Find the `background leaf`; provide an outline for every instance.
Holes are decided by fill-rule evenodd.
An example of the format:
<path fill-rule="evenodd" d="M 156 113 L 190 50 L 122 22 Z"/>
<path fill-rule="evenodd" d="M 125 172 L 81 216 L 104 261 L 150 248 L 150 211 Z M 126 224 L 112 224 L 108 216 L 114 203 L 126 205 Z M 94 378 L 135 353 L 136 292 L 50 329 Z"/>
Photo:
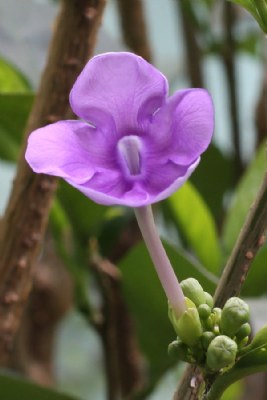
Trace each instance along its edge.
<path fill-rule="evenodd" d="M 2 399 L 7 400 L 78 400 L 73 397 L 57 392 L 53 390 L 42 387 L 29 381 L 23 379 L 15 375 L 11 375 L 4 371 L 1 371 L 0 376 L 0 395 Z"/>
<path fill-rule="evenodd" d="M 20 147 L 27 120 L 31 109 L 34 97 L 33 93 L 29 92 L 27 93 L 0 93 L 0 137 L 1 141 L 0 152 L 0 158 L 10 161 L 16 161 Z"/>
<path fill-rule="evenodd" d="M 25 92 L 29 91 L 30 87 L 29 81 L 26 78 L 15 66 L 9 63 L 5 60 L 2 58 L 0 58 L 0 92 L 6 92 L 4 93 L 15 92 Z"/>
<path fill-rule="evenodd" d="M 260 147 L 260 148 L 255 159 L 250 164 L 235 191 L 231 205 L 227 213 L 223 229 L 223 242 L 226 255 L 229 255 L 235 243 L 241 228 L 242 227 L 250 207 L 254 200 L 264 176 L 264 173 L 266 169 L 266 154 L 265 144 Z"/>
<path fill-rule="evenodd" d="M 191 183 L 187 182 L 175 193 L 166 200 L 166 206 L 167 206 L 179 233 L 182 235 L 185 240 L 187 245 L 192 249 L 199 260 L 208 270 L 217 275 L 221 261 L 221 253 L 214 219 L 207 206 L 201 196 Z"/>

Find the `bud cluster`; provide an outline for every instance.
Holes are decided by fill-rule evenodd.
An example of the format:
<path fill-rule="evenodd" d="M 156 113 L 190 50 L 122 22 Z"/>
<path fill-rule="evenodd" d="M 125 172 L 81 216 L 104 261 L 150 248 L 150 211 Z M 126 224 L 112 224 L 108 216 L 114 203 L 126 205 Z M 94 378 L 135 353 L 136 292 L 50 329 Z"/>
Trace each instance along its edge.
<path fill-rule="evenodd" d="M 169 354 L 178 359 L 191 363 L 197 364 L 212 373 L 231 367 L 235 362 L 239 354 L 247 344 L 251 330 L 249 322 L 249 307 L 244 301 L 237 297 L 233 297 L 228 300 L 222 309 L 214 306 L 212 297 L 209 293 L 205 292 L 199 282 L 193 278 L 189 278 L 181 282 L 181 286 L 186 300 L 187 309 L 178 319 L 171 308 L 169 308 L 169 317 L 177 334 L 177 339 L 169 345 Z"/>

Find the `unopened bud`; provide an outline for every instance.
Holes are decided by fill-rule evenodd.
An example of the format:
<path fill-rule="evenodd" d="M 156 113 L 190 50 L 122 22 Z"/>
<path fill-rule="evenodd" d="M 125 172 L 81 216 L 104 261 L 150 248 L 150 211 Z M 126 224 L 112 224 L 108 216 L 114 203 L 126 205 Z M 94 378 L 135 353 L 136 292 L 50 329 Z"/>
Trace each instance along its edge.
<path fill-rule="evenodd" d="M 187 345 L 180 340 L 178 339 L 169 344 L 168 348 L 168 352 L 171 357 L 176 360 L 180 360 L 183 361 L 188 362 L 190 357 L 189 357 Z"/>
<path fill-rule="evenodd" d="M 211 308 L 206 304 L 201 304 L 198 308 L 198 310 L 200 318 L 205 320 L 210 316 L 211 312 Z"/>
<path fill-rule="evenodd" d="M 214 304 L 213 298 L 208 292 L 204 292 L 205 298 L 205 300 L 206 304 L 210 306 L 210 308 L 213 308 Z"/>
<path fill-rule="evenodd" d="M 234 363 L 236 357 L 237 349 L 237 344 L 231 339 L 227 336 L 221 335 L 216 337 L 211 341 L 207 350 L 207 360 L 206 360 L 208 368 L 213 371 L 218 371 L 223 368 L 227 367 Z"/>
<path fill-rule="evenodd" d="M 238 331 L 237 330 L 236 336 L 239 341 L 242 340 L 250 335 L 251 331 L 251 327 L 249 323 L 246 323 L 242 325 Z"/>
<path fill-rule="evenodd" d="M 181 341 L 185 343 L 189 346 L 194 346 L 202 334 L 202 328 L 199 316 L 198 311 L 192 302 L 186 298 L 186 303 L 188 308 L 186 310 L 179 319 L 176 320 L 174 326 L 175 330 Z M 189 304 L 192 307 L 188 307 Z"/>
<path fill-rule="evenodd" d="M 250 345 L 250 347 L 254 349 L 266 345 L 267 341 L 267 324 L 257 332 L 252 341 Z"/>
<path fill-rule="evenodd" d="M 202 334 L 201 339 L 202 347 L 206 350 L 211 342 L 215 337 L 215 334 L 213 332 L 207 331 Z"/>
<path fill-rule="evenodd" d="M 244 301 L 237 297 L 231 297 L 226 303 L 222 311 L 221 320 L 221 328 L 223 333 L 229 336 L 233 336 L 236 334 L 243 324 L 248 322 L 249 318 L 249 307 Z"/>
<path fill-rule="evenodd" d="M 185 296 L 191 300 L 197 307 L 201 304 L 206 303 L 205 293 L 202 287 L 196 279 L 192 278 L 188 278 L 188 279 L 183 280 L 180 284 L 181 287 L 184 295 Z"/>

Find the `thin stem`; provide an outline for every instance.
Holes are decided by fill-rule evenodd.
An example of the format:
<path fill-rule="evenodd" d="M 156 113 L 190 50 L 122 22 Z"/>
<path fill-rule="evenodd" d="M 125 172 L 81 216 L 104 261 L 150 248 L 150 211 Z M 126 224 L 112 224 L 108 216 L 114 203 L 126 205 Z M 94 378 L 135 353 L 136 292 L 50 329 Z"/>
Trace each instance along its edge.
<path fill-rule="evenodd" d="M 151 257 L 164 290 L 169 301 L 177 317 L 179 317 L 186 309 L 185 301 L 183 293 L 178 281 L 165 250 L 159 237 L 157 229 L 154 220 L 151 206 L 145 206 L 147 207 L 135 208 L 135 213 L 137 221 Z"/>

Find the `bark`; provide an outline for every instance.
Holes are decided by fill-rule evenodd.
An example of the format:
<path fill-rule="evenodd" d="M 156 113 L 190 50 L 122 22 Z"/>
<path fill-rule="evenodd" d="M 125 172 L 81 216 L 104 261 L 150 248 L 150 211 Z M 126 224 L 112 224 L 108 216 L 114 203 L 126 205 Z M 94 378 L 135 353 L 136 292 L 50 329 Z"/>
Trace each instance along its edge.
<path fill-rule="evenodd" d="M 117 0 L 119 9 L 120 21 L 125 43 L 133 52 L 139 55 L 149 62 L 153 61 L 152 60 L 151 50 L 149 44 L 145 19 L 142 0 Z"/>
<path fill-rule="evenodd" d="M 233 33 L 233 29 L 235 21 L 235 12 L 234 5 L 229 2 L 225 2 L 224 7 L 224 15 L 225 37 L 224 49 L 222 53 L 223 61 L 224 66 L 227 80 L 229 96 L 229 103 L 230 107 L 229 111 L 231 124 L 232 140 L 234 148 L 235 159 L 235 182 L 239 179 L 243 171 L 243 165 L 241 151 L 240 131 L 239 116 L 238 108 L 237 103 L 237 91 L 236 87 L 237 83 L 236 77 L 235 56 L 235 41 Z"/>
<path fill-rule="evenodd" d="M 8 365 L 15 336 L 21 321 L 22 315 L 28 300 L 32 284 L 34 268 L 38 256 L 46 225 L 51 202 L 57 185 L 57 180 L 53 177 L 33 174 L 25 162 L 23 149 L 18 165 L 18 171 L 2 225 L 0 241 L 0 283 L 0 366 Z M 69 110 L 68 94 L 77 76 L 84 64 L 92 54 L 96 39 L 97 32 L 106 0 L 64 0 L 57 22 L 50 49 L 47 64 L 41 80 L 40 88 L 35 101 L 26 129 L 25 144 L 29 133 L 37 128 L 52 122 L 72 116 Z"/>
<path fill-rule="evenodd" d="M 195 26 L 190 15 L 189 8 L 193 6 L 186 0 L 177 0 L 177 4 L 180 10 L 182 26 L 184 38 L 186 54 L 187 68 L 190 81 L 191 87 L 199 88 L 204 87 L 202 68 L 202 58 L 201 49 L 197 40 L 197 34 Z"/>
<path fill-rule="evenodd" d="M 35 268 L 33 282 L 33 288 L 30 297 L 29 303 L 24 313 L 24 317 L 16 338 L 15 347 L 15 351 L 13 355 L 12 367 L 38 383 L 45 386 L 50 386 L 54 384 L 54 352 L 56 331 L 58 327 L 58 323 L 70 308 L 73 300 L 73 287 L 71 278 L 62 262 L 57 255 L 54 246 L 54 242 L 51 236 L 47 234 L 42 258 Z"/>
<path fill-rule="evenodd" d="M 142 358 L 138 346 L 133 321 L 125 302 L 122 293 L 120 272 L 116 266 L 106 259 L 103 259 L 98 253 L 96 244 L 92 240 L 91 245 L 92 257 L 90 265 L 92 271 L 94 275 L 102 297 L 102 305 L 97 317 L 92 321 L 102 341 L 104 353 L 107 380 L 107 399 L 112 400 L 126 399 L 134 398 L 134 394 L 138 392 L 143 387 L 144 383 L 142 376 Z"/>

